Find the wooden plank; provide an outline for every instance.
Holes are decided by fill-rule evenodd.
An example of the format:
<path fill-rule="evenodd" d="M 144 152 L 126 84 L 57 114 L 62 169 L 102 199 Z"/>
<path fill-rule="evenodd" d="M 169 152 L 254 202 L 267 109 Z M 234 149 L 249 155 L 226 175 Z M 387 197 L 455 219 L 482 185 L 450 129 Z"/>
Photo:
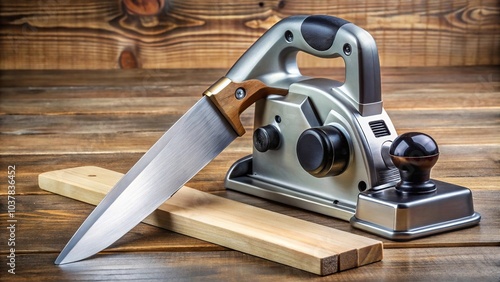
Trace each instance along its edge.
<path fill-rule="evenodd" d="M 170 124 L 176 120 L 176 110 L 172 106 L 163 112 L 157 104 L 168 106 L 168 100 L 178 96 L 193 100 L 215 80 L 225 73 L 227 69 L 163 70 L 131 70 L 79 71 L 0 71 L 0 106 L 6 101 L 15 108 L 0 116 L 0 143 L 11 145 L 0 149 L 0 167 L 16 164 L 16 206 L 20 227 L 16 235 L 17 279 L 22 280 L 112 280 L 116 279 L 177 280 L 256 280 L 261 281 L 322 279 L 310 273 L 242 253 L 231 251 L 221 246 L 141 223 L 103 252 L 91 259 L 63 267 L 53 267 L 53 261 L 73 233 L 92 210 L 92 206 L 47 192 L 38 187 L 38 174 L 46 171 L 86 165 L 97 165 L 125 173 Z M 384 261 L 338 273 L 333 278 L 341 280 L 461 280 L 498 281 L 498 248 L 500 244 L 500 219 L 498 215 L 500 158 L 498 145 L 498 116 L 495 112 L 499 105 L 500 77 L 497 66 L 487 67 L 405 68 L 382 68 L 384 106 L 400 130 L 421 130 L 439 138 L 441 155 L 431 177 L 468 187 L 473 190 L 475 210 L 482 215 L 481 223 L 473 227 L 406 242 L 393 242 L 352 228 L 349 223 L 329 217 L 243 194 L 224 190 L 223 179 L 228 168 L 235 160 L 251 152 L 252 143 L 250 134 L 239 139 L 190 181 L 187 186 L 250 205 L 347 232 L 381 240 L 384 244 Z M 310 69 L 308 75 L 338 77 L 344 69 Z M 118 100 L 111 108 L 100 107 L 98 98 Z M 96 108 L 71 103 L 72 97 L 83 103 L 86 97 Z M 5 228 L 7 213 L 0 213 L 0 230 Z M 461 124 L 469 128 L 478 127 L 478 131 L 460 131 Z M 244 124 L 251 126 L 253 118 L 250 114 Z M 73 107 L 66 114 L 60 105 Z M 0 189 L 0 198 L 7 195 L 7 189 Z M 127 103 L 127 98 L 133 98 L 137 104 Z M 178 102 L 180 108 L 190 106 Z M 415 5 L 409 2 L 399 5 Z M 0 272 L 6 271 L 4 264 Z"/>
<path fill-rule="evenodd" d="M 54 87 L 50 89 L 42 87 L 32 87 L 0 88 L 0 105 L 5 102 L 14 103 L 9 101 L 14 99 L 20 102 L 34 103 L 43 99 L 47 103 L 57 101 L 63 104 L 65 99 L 86 99 L 90 102 L 98 102 L 97 98 L 102 98 L 104 103 L 108 99 L 124 99 L 115 103 L 119 105 L 130 104 L 132 112 L 145 111 L 145 107 L 150 106 L 154 109 L 163 106 L 169 107 L 168 103 L 177 97 L 183 99 L 198 99 L 208 86 L 210 82 L 200 85 L 190 85 L 187 81 L 184 86 L 168 85 L 171 81 L 165 80 L 163 86 L 138 87 L 117 84 L 113 87 L 97 87 L 93 86 L 83 87 Z M 492 108 L 500 104 L 500 82 L 489 82 L 485 85 L 474 83 L 464 83 L 446 84 L 430 83 L 424 88 L 408 83 L 404 85 L 388 83 L 383 84 L 383 103 L 386 110 L 456 109 L 475 108 L 479 109 Z M 25 109 L 16 106 L 18 115 L 23 112 L 40 112 L 40 109 L 29 108 Z M 123 111 L 123 108 L 106 108 L 107 113 Z M 82 109 L 89 113 L 94 112 L 86 107 L 87 103 L 84 102 Z M 103 107 L 97 104 L 97 108 L 101 113 Z M 7 109 L 3 110 L 13 113 L 14 109 Z M 131 104 L 126 97 L 135 102 L 132 106 Z M 151 98 L 154 104 L 144 98 Z M 429 97 L 432 92 L 432 98 Z M 163 111 L 165 109 L 157 109 Z"/>
<path fill-rule="evenodd" d="M 184 69 L 169 69 L 140 69 L 118 70 L 31 70 L 1 70 L 0 75 L 1 89 L 26 88 L 33 90 L 32 94 L 49 94 L 41 90 L 76 92 L 83 89 L 94 90 L 110 90 L 117 89 L 128 90 L 124 95 L 135 92 L 146 97 L 148 92 L 144 93 L 136 92 L 137 89 L 145 88 L 150 90 L 177 87 L 204 86 L 202 90 L 196 93 L 197 96 L 227 72 L 228 68 Z M 382 66 L 381 70 L 382 80 L 382 87 L 389 86 L 398 90 L 415 91 L 431 94 L 435 93 L 434 89 L 447 88 L 456 90 L 448 93 L 453 94 L 457 91 L 467 90 L 471 94 L 498 90 L 498 84 L 493 84 L 500 82 L 500 74 L 497 66 L 428 67 L 392 67 Z M 329 77 L 333 79 L 343 76 L 344 68 L 301 68 L 303 74 L 313 77 Z M 180 93 L 172 92 L 176 95 L 180 94 L 185 95 L 193 92 L 184 92 Z M 162 94 L 168 96 L 168 91 Z"/>
<path fill-rule="evenodd" d="M 47 195 L 15 195 L 18 223 L 22 225 L 22 231 L 16 233 L 16 253 L 22 254 L 31 253 L 59 253 L 71 237 L 92 210 L 93 206 L 42 190 L 37 188 Z M 141 223 L 105 250 L 105 252 L 112 253 L 135 252 L 147 252 L 151 251 L 162 252 L 222 251 L 229 250 L 225 247 L 146 224 Z M 5 228 L 8 219 L 3 212 L 0 216 L 0 227 Z M 24 182 L 25 177 L 21 176 L 17 178 Z"/>
<path fill-rule="evenodd" d="M 182 114 L 200 98 L 201 94 L 197 95 L 185 95 L 178 97 L 136 97 L 132 94 L 128 97 L 123 97 L 125 92 L 131 92 L 129 89 L 120 90 L 122 98 L 104 96 L 98 97 L 86 97 L 84 92 L 78 97 L 68 97 L 63 94 L 58 97 L 49 97 L 31 94 L 31 98 L 16 97 L 12 95 L 2 95 L 0 107 L 0 114 L 32 115 L 49 114 L 55 115 L 68 114 L 78 114 L 82 115 L 101 114 Z M 416 91 L 409 94 L 391 93 L 384 94 L 384 108 L 391 113 L 398 114 L 398 111 L 421 110 L 428 120 L 436 114 L 439 120 L 439 115 L 457 114 L 461 110 L 462 115 L 467 114 L 462 111 L 466 108 L 488 111 L 497 110 L 500 106 L 500 91 L 472 95 L 468 93 L 449 93 L 451 89 L 447 89 L 445 94 L 435 94 L 431 96 L 427 93 Z M 75 91 L 67 91 L 68 96 L 76 95 Z M 472 114 L 482 113 L 478 111 L 471 111 Z M 414 115 L 420 114 L 416 111 Z M 17 90 L 12 93 L 19 93 Z M 110 93 L 110 91 L 101 91 Z"/>
<path fill-rule="evenodd" d="M 382 259 L 382 243 L 378 241 L 264 210 L 201 192 L 187 187 L 183 188 L 143 222 L 211 242 L 321 275 L 325 275 L 375 262 Z M 81 167 L 44 173 L 39 176 L 39 184 L 42 189 L 93 204 L 97 204 L 117 181 L 121 178 L 122 174 L 96 167 Z"/>
<path fill-rule="evenodd" d="M 122 153 L 133 153 L 144 152 L 152 146 L 161 136 L 164 131 L 138 132 L 119 132 L 119 134 L 106 132 L 101 133 L 69 134 L 60 133 L 43 135 L 39 134 L 30 135 L 28 130 L 17 129 L 18 135 L 0 136 L 3 148 L 0 155 L 9 155 L 54 154 L 54 155 L 79 153 L 84 154 L 106 154 L 115 152 Z M 493 145 L 494 148 L 490 150 L 494 152 L 498 147 L 499 134 L 494 131 L 497 127 L 458 128 L 437 128 L 418 126 L 420 127 L 413 127 L 397 128 L 399 133 L 414 131 L 423 132 L 429 134 L 437 141 L 439 146 L 443 149 L 447 146 L 464 146 L 468 148 L 472 148 L 479 145 L 486 150 Z M 232 145 L 237 150 L 250 154 L 252 150 L 251 135 L 248 134 L 243 137 L 238 139 Z M 248 133 L 253 131 L 253 127 L 249 126 L 244 126 Z M 98 123 L 103 127 L 103 123 Z M 481 135 L 481 139 L 476 137 Z M 53 142 L 58 139 L 58 143 Z M 168 127 L 163 128 L 166 131 Z M 485 158 L 488 156 L 479 156 Z"/>
<path fill-rule="evenodd" d="M 163 4 L 137 15 L 138 6 L 133 5 L 134 1 L 94 0 L 82 3 L 64 2 L 35 2 L 27 0 L 19 1 L 10 0 L 0 2 L 0 69 L 76 69 L 157 68 L 195 68 L 228 67 L 264 32 L 273 24 L 287 16 L 298 14 L 330 14 L 349 20 L 369 31 L 377 42 L 382 66 L 496 65 L 500 63 L 500 55 L 497 51 L 500 37 L 500 21 L 498 15 L 498 2 L 493 0 L 471 1 L 413 1 L 401 3 L 378 1 L 317 1 L 313 2 L 301 0 L 277 1 L 240 1 L 236 4 L 230 2 L 190 0 L 180 1 L 150 1 Z M 300 57 L 300 65 L 312 67 L 339 66 L 341 60 L 312 60 L 307 57 Z"/>
<path fill-rule="evenodd" d="M 38 174 L 45 172 L 49 169 L 52 170 L 62 169 L 70 167 L 90 165 L 97 165 L 108 168 L 124 173 L 128 171 L 143 155 L 144 151 L 137 153 L 128 153 L 118 152 L 98 154 L 77 153 L 71 154 L 36 154 L 14 155 L 0 155 L 0 165 L 7 167 L 9 165 L 16 165 L 17 169 L 16 175 L 22 178 L 24 186 L 17 192 L 24 195 L 37 195 L 45 192 L 39 189 L 37 180 Z M 224 189 L 224 177 L 228 169 L 234 162 L 248 153 L 236 147 L 224 152 L 215 159 L 189 181 L 188 185 L 199 190 L 207 192 L 216 192 Z M 6 195 L 7 190 L 0 190 L 0 195 Z"/>
<path fill-rule="evenodd" d="M 52 265 L 57 253 L 32 253 L 19 255 L 19 263 L 15 277 L 20 280 L 55 281 L 61 280 L 110 281 L 132 280 L 165 281 L 269 281 L 373 281 L 498 281 L 498 262 L 500 258 L 498 247 L 465 247 L 463 248 L 433 248 L 391 249 L 385 250 L 384 261 L 343 272 L 338 273 L 333 276 L 319 277 L 313 274 L 270 261 L 233 251 L 175 252 L 141 252 L 105 253 L 99 254 L 92 259 L 57 267 Z"/>
<path fill-rule="evenodd" d="M 479 212 L 482 216 L 480 224 L 473 227 L 440 234 L 406 242 L 396 242 L 353 228 L 348 222 L 282 204 L 232 191 L 219 191 L 214 192 L 215 195 L 256 207 L 362 236 L 382 241 L 385 249 L 404 248 L 434 248 L 457 247 L 500 246 L 500 220 L 498 216 L 498 204 L 500 197 L 498 190 L 473 190 L 475 212 Z M 59 253 L 77 229 L 93 209 L 91 205 L 50 193 L 39 188 L 37 193 L 27 193 L 29 189 L 36 191 L 34 186 L 38 187 L 37 181 L 32 184 L 26 176 L 20 175 L 17 179 L 22 183 L 16 196 L 18 213 L 17 217 L 22 226 L 23 231 L 16 234 L 16 240 L 20 242 L 16 249 L 19 253 Z M 221 246 L 177 233 L 145 224 L 139 224 L 107 249 L 105 253 L 144 252 L 182 252 L 215 251 L 228 250 Z M 4 226 L 8 219 L 6 213 L 0 213 L 0 227 Z M 215 191 L 217 187 L 223 188 L 214 183 L 212 188 L 206 190 Z M 474 182 L 481 182 L 481 177 Z M 30 169 L 25 166 L 22 170 Z M 68 162 L 67 167 L 72 165 Z"/>
<path fill-rule="evenodd" d="M 144 89 L 149 90 L 169 88 L 167 87 L 205 86 L 202 91 L 192 94 L 199 95 L 227 72 L 228 68 L 206 69 L 139 69 L 117 70 L 42 70 L 2 70 L 0 73 L 0 79 L 2 88 L 19 88 L 28 87 L 36 92 L 40 90 L 49 90 L 53 91 L 64 90 L 72 90 L 77 91 L 81 89 L 97 90 L 118 89 L 127 90 L 131 92 Z M 176 95 L 185 95 L 192 92 L 174 93 Z M 147 96 L 148 92 L 138 92 L 142 95 Z M 64 75 L 64 79 L 60 78 Z"/>
<path fill-rule="evenodd" d="M 22 135 L 23 131 L 27 134 L 64 132 L 81 133 L 132 132 L 163 131 L 170 126 L 186 112 L 200 98 L 196 97 L 187 99 L 130 99 L 131 101 L 125 103 L 115 99 L 84 99 L 42 99 L 35 101 L 31 100 L 26 103 L 22 101 L 12 99 L 0 105 L 0 130 L 6 134 Z M 488 134 L 487 129 L 496 127 L 500 119 L 497 114 L 500 110 L 500 106 L 488 108 L 463 110 L 464 109 L 418 110 L 407 112 L 412 109 L 386 110 L 398 132 L 402 128 L 427 128 L 456 130 L 457 127 L 466 130 L 482 129 Z M 242 113 L 242 120 L 247 127 L 253 126 L 254 109 L 253 107 Z M 443 144 L 450 144 L 453 136 Z M 493 139 L 496 132 L 491 134 Z M 6 114 L 2 115 L 4 109 Z M 158 122 L 153 122 L 155 118 Z M 485 139 L 484 143 L 489 143 Z M 44 118 L 40 119 L 41 114 Z"/>
<path fill-rule="evenodd" d="M 94 165 L 112 169 L 123 173 L 127 172 L 134 163 L 143 155 L 145 151 L 134 153 L 115 152 L 111 153 L 102 153 L 46 154 L 42 153 L 32 154 L 5 154 L 0 156 L 0 168 L 15 164 L 18 168 L 16 174 L 22 179 L 23 183 L 22 189 L 17 192 L 23 195 L 38 195 L 47 193 L 38 188 L 37 180 L 38 174 L 51 170 L 55 170 L 79 166 Z M 480 147 L 476 146 L 443 146 L 441 150 L 441 157 L 432 172 L 432 177 L 438 179 L 464 186 L 475 190 L 500 190 L 500 176 L 498 172 L 500 168 L 498 163 L 500 148 L 493 146 Z M 245 144 L 235 143 L 210 163 L 206 167 L 190 180 L 187 186 L 203 191 L 212 193 L 224 191 L 224 177 L 230 166 L 238 159 L 250 153 L 251 140 L 246 140 Z M 7 190 L 0 190 L 0 195 L 6 195 Z"/>

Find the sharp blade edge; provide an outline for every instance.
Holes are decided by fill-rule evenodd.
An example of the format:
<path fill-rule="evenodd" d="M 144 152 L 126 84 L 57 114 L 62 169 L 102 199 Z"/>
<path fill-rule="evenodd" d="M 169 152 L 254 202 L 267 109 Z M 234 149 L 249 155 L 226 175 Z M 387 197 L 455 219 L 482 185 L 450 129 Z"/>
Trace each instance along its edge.
<path fill-rule="evenodd" d="M 169 198 L 230 144 L 238 135 L 219 111 L 207 97 L 203 97 L 164 134 L 111 190 L 84 222 L 71 239 L 55 261 L 56 264 L 68 263 L 84 259 L 95 254 L 109 246 L 138 224 Z"/>

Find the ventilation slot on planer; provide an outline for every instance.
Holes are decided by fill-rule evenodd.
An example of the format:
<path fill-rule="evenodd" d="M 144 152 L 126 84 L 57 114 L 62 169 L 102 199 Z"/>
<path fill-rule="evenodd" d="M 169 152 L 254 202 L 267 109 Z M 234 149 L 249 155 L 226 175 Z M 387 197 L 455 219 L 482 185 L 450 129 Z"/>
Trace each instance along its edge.
<path fill-rule="evenodd" d="M 379 121 L 375 121 L 369 122 L 369 125 L 376 138 L 385 136 L 390 135 L 390 133 L 384 121 L 382 120 L 377 120 Z"/>

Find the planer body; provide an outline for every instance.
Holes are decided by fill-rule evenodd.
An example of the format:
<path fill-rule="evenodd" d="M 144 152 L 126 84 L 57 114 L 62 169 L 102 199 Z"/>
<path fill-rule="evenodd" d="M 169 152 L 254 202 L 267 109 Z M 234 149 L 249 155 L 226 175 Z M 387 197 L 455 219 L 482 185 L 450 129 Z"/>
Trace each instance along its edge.
<path fill-rule="evenodd" d="M 437 160 L 438 155 L 426 155 L 425 149 L 429 145 L 410 142 L 403 158 L 412 159 L 418 157 L 417 165 L 410 167 L 396 167 L 394 163 L 393 144 L 398 137 L 396 130 L 382 103 L 380 69 L 377 47 L 372 36 L 360 27 L 339 18 L 321 16 L 295 16 L 282 20 L 265 33 L 239 60 L 227 75 L 236 80 L 255 78 L 272 87 L 288 88 L 287 96 L 271 95 L 255 104 L 253 150 L 252 154 L 237 161 L 228 171 L 225 181 L 226 188 L 295 206 L 351 222 L 354 227 L 394 240 L 408 240 L 474 225 L 480 221 L 480 215 L 474 211 L 471 192 L 467 188 L 428 179 L 430 169 L 419 167 L 421 160 Z M 345 64 L 345 81 L 302 76 L 297 66 L 296 55 L 300 51 L 324 58 L 342 57 Z M 422 186 L 417 181 L 426 182 Z"/>
<path fill-rule="evenodd" d="M 363 191 L 386 188 L 395 185 L 400 179 L 398 171 L 388 159 L 388 147 L 397 134 L 387 113 L 383 110 L 378 114 L 363 116 L 348 103 L 342 93 L 335 90 L 335 82 L 324 79 L 309 79 L 291 85 L 288 96 L 282 97 L 271 97 L 256 103 L 254 125 L 256 129 L 267 127 L 278 132 L 279 147 L 261 152 L 254 146 L 252 155 L 239 161 L 227 176 L 226 187 L 236 190 L 291 204 L 346 220 L 350 219 L 355 213 L 358 194 Z M 348 151 L 344 165 L 335 172 L 323 176 L 311 174 L 302 167 L 297 151 L 301 146 L 304 151 L 308 149 L 317 150 L 309 155 L 336 154 L 325 148 L 310 143 L 321 143 L 320 136 L 317 141 L 313 137 L 299 142 L 301 134 L 312 129 L 329 127 L 336 129 L 335 133 L 344 136 L 343 149 Z M 324 170 L 335 170 L 334 164 Z M 308 156 L 302 156 L 303 162 L 307 162 Z M 311 160 L 319 163 L 323 160 Z M 241 176 L 240 171 L 245 171 Z"/>

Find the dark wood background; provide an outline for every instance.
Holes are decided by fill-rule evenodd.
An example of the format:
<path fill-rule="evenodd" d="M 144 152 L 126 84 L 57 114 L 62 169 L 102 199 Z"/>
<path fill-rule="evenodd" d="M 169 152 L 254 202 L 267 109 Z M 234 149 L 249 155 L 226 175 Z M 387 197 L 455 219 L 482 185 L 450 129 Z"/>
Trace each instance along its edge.
<path fill-rule="evenodd" d="M 377 42 L 382 66 L 437 66 L 500 65 L 500 2 L 496 0 L 384 1 L 366 0 L 360 1 L 250 0 L 92 0 L 84 1 L 62 0 L 1 0 L 0 5 L 0 69 L 102 69 L 137 68 L 227 68 L 267 29 L 282 18 L 296 14 L 325 14 L 334 15 L 353 22 L 371 33 Z M 305 56 L 299 60 L 301 67 L 322 67 L 343 65 L 337 60 L 317 60 Z"/>
<path fill-rule="evenodd" d="M 121 280 L 194 281 L 307 281 L 314 279 L 324 281 L 499 281 L 500 247 L 500 74 L 497 66 L 479 67 L 382 68 L 384 105 L 398 132 L 419 131 L 433 135 L 440 147 L 440 158 L 432 172 L 433 178 L 465 186 L 473 190 L 475 210 L 482 215 L 481 223 L 474 227 L 406 242 L 395 242 L 355 229 L 347 222 L 224 189 L 223 179 L 231 164 L 252 152 L 253 109 L 246 110 L 241 118 L 248 133 L 236 140 L 186 185 L 193 188 L 290 216 L 384 241 L 384 260 L 380 262 L 321 278 L 309 273 L 141 223 L 110 247 L 91 259 L 61 267 L 54 266 L 53 262 L 69 239 L 92 210 L 93 206 L 44 191 L 39 188 L 37 178 L 40 173 L 79 166 L 94 165 L 125 173 L 170 126 L 199 99 L 202 92 L 225 73 L 226 69 L 104 70 L 58 70 L 2 71 L 0 79 L 0 276 L 23 281 Z M 16 164 L 17 274 L 8 276 L 6 262 L 7 250 L 7 168 Z M 313 76 L 323 75 L 325 69 L 314 69 L 309 72 Z M 335 69 L 336 75 L 343 70 Z"/>

